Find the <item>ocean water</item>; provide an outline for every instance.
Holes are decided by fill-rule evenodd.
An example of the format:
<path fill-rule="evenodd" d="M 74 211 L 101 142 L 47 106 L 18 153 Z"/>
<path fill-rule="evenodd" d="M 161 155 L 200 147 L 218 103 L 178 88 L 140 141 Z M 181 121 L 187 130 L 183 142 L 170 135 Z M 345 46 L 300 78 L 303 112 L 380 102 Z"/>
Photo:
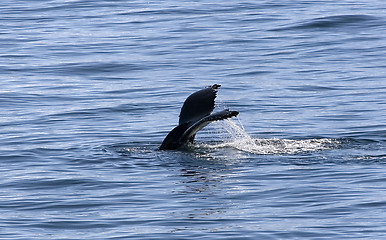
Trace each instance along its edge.
<path fill-rule="evenodd" d="M 386 2 L 382 0 L 305 1 L 165 1 L 2 0 L 0 8 L 0 239 L 386 239 Z M 229 108 L 240 112 L 239 117 L 226 121 L 213 123 L 198 133 L 195 144 L 177 152 L 156 150 L 168 132 L 177 124 L 180 108 L 188 95 L 210 84 L 221 84 L 215 110 Z"/>

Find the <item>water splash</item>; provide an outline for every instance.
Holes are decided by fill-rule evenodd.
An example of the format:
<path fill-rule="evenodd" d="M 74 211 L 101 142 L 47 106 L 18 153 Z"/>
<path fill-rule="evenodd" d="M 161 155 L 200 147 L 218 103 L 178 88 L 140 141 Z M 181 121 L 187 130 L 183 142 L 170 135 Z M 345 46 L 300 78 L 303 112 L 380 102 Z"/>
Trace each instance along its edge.
<path fill-rule="evenodd" d="M 246 152 L 256 154 L 295 154 L 325 150 L 336 148 L 339 144 L 339 140 L 326 138 L 316 139 L 295 140 L 287 139 L 281 139 L 275 138 L 271 139 L 255 138 L 251 137 L 244 129 L 244 128 L 239 120 L 238 124 L 230 119 L 221 122 L 221 128 L 227 132 L 227 137 L 223 137 L 223 142 L 208 146 L 210 148 L 223 148 L 230 147 Z"/>

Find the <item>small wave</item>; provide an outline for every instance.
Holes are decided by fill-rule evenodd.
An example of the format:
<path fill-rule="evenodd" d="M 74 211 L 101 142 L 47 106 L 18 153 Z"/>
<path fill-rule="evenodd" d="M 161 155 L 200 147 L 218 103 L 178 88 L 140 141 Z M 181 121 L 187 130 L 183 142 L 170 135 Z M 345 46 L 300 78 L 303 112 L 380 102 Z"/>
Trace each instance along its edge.
<path fill-rule="evenodd" d="M 329 91 L 340 90 L 339 88 L 333 87 L 318 86 L 314 85 L 300 85 L 302 86 L 298 86 L 288 87 L 287 89 L 296 91 L 305 92 L 314 92 Z"/>
<path fill-rule="evenodd" d="M 330 139 L 326 138 L 316 139 L 294 140 L 290 139 L 280 139 L 276 138 L 270 139 L 254 138 L 247 134 L 242 126 L 241 127 L 231 120 L 227 120 L 223 122 L 222 126 L 230 135 L 229 139 L 225 140 L 224 142 L 212 145 L 208 145 L 207 147 L 212 148 L 221 148 L 230 147 L 246 152 L 256 154 L 295 154 L 318 151 L 326 150 L 336 148 L 340 143 L 340 141 L 336 139 Z"/>
<path fill-rule="evenodd" d="M 374 17 L 366 15 L 340 15 L 336 16 L 331 16 L 319 18 L 314 19 L 308 23 L 302 24 L 298 27 L 303 28 L 332 28 L 344 26 L 366 26 L 362 23 L 370 22 L 376 19 Z"/>
<path fill-rule="evenodd" d="M 330 16 L 315 18 L 305 22 L 299 23 L 293 26 L 283 27 L 285 28 L 275 29 L 276 30 L 286 30 L 307 29 L 332 29 L 344 27 L 368 27 L 375 26 L 381 24 L 375 20 L 379 20 L 376 17 L 368 15 L 337 15 L 335 16 Z"/>

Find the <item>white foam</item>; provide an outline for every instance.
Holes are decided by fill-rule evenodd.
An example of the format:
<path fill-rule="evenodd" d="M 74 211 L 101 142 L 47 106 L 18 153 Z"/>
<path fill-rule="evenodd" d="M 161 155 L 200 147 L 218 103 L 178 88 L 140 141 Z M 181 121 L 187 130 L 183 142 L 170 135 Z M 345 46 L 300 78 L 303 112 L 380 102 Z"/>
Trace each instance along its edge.
<path fill-rule="evenodd" d="M 307 152 L 318 151 L 334 148 L 339 144 L 339 140 L 326 138 L 316 139 L 311 139 L 299 140 L 285 139 L 271 138 L 273 139 L 254 138 L 247 134 L 239 120 L 238 124 L 229 119 L 224 121 L 219 122 L 222 129 L 223 129 L 228 133 L 226 137 L 223 137 L 223 142 L 216 144 L 206 146 L 212 148 L 218 148 L 231 147 L 246 152 L 256 154 L 295 154 Z"/>

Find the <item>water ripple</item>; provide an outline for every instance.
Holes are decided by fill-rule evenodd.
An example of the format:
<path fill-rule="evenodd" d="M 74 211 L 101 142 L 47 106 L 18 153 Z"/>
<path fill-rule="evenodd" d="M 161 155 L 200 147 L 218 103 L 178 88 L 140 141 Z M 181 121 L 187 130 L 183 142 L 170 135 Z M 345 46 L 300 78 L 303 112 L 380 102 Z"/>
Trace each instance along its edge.
<path fill-rule="evenodd" d="M 291 30 L 322 30 L 341 29 L 343 30 L 347 28 L 365 28 L 381 26 L 383 23 L 380 18 L 374 16 L 368 15 L 334 15 L 325 17 L 315 18 L 308 21 L 291 26 L 277 29 L 274 31 Z"/>
<path fill-rule="evenodd" d="M 0 203 L 1 239 L 292 239 L 340 239 L 344 238 L 383 239 L 386 231 L 384 202 L 386 152 L 385 93 L 386 32 L 383 1 L 245 1 L 241 2 L 145 1 L 98 1 L 82 0 L 60 1 L 3 0 L 0 9 L 0 79 L 2 84 L 0 91 Z M 179 111 L 187 96 L 198 89 L 216 83 L 223 86 L 216 102 L 216 110 L 228 108 L 241 112 L 235 122 L 213 123 L 198 133 L 196 143 L 179 151 L 163 151 L 157 150 L 166 134 L 177 124 Z"/>

